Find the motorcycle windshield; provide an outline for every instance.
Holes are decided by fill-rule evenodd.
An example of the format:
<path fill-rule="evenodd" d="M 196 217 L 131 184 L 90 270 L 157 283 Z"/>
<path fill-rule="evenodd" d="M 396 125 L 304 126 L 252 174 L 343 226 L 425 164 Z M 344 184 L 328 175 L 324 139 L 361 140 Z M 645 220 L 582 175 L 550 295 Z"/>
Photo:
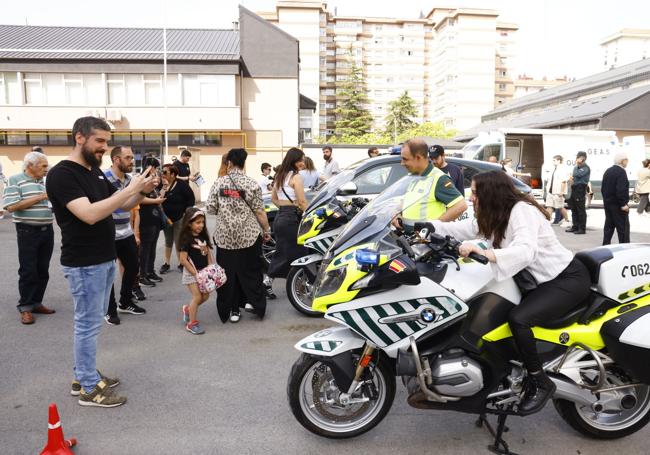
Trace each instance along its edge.
<path fill-rule="evenodd" d="M 336 196 L 338 189 L 346 183 L 352 181 L 354 174 L 354 169 L 346 169 L 325 182 L 319 187 L 319 191 L 316 193 L 305 211 L 307 213 L 316 208 L 322 205 Z"/>
<path fill-rule="evenodd" d="M 385 190 L 358 213 L 345 227 L 330 248 L 327 255 L 331 257 L 355 245 L 380 239 L 385 231 L 390 229 L 391 224 L 397 216 L 401 216 L 408 211 L 410 220 L 414 219 L 413 213 L 421 213 L 426 214 L 426 210 L 419 210 L 419 207 L 426 207 L 431 192 L 432 178 L 415 175 L 407 175 Z M 424 216 L 416 221 L 429 221 Z"/>

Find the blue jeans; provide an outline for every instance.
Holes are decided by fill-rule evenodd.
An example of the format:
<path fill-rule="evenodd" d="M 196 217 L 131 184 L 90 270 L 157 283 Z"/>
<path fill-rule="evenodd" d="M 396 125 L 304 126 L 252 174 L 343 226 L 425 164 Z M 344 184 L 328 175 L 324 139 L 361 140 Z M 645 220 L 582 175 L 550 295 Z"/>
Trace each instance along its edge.
<path fill-rule="evenodd" d="M 96 365 L 97 340 L 102 323 L 103 318 L 107 311 L 110 293 L 115 274 L 115 261 L 110 261 L 101 264 L 81 267 L 63 267 L 64 275 L 68 281 L 74 304 L 74 376 L 79 381 L 85 392 L 91 392 L 100 380 Z"/>

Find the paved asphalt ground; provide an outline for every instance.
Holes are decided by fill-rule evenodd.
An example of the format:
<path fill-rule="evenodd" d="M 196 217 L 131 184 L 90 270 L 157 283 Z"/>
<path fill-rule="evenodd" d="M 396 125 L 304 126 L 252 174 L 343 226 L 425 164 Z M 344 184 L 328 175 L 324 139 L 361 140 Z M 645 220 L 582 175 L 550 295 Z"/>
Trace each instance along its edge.
<path fill-rule="evenodd" d="M 200 311 L 200 318 L 207 334 L 193 337 L 183 329 L 179 309 L 188 296 L 177 271 L 165 275 L 165 281 L 147 292 L 145 316 L 123 315 L 121 326 L 104 326 L 100 337 L 98 365 L 107 375 L 119 375 L 122 383 L 117 390 L 129 397 L 127 405 L 113 409 L 83 408 L 69 395 L 72 361 L 72 305 L 59 262 L 59 235 L 50 269 L 51 277 L 45 303 L 58 311 L 52 316 L 36 315 L 35 325 L 21 326 L 15 307 L 18 298 L 15 230 L 9 220 L 0 221 L 0 288 L 3 307 L 0 311 L 0 455 L 38 454 L 46 442 L 48 403 L 58 404 L 65 436 L 78 438 L 77 454 L 367 454 L 484 454 L 490 439 L 486 431 L 474 426 L 475 416 L 413 409 L 406 404 L 405 389 L 399 384 L 395 402 L 386 419 L 371 432 L 352 440 L 336 441 L 320 438 L 304 430 L 293 418 L 286 401 L 286 379 L 291 366 L 298 354 L 292 346 L 302 337 L 330 324 L 322 320 L 305 318 L 292 309 L 285 296 L 283 279 L 275 282 L 278 300 L 270 301 L 266 319 L 261 322 L 245 313 L 239 324 L 220 324 L 212 297 Z M 650 427 L 620 441 L 595 441 L 581 436 L 566 425 L 550 405 L 543 412 L 526 418 L 511 418 L 507 438 L 513 450 L 521 454 L 649 454 Z M 557 228 L 561 241 L 574 251 L 601 244 L 602 210 L 590 210 L 590 229 L 586 236 L 575 236 Z M 632 215 L 633 241 L 650 242 L 650 220 Z"/>

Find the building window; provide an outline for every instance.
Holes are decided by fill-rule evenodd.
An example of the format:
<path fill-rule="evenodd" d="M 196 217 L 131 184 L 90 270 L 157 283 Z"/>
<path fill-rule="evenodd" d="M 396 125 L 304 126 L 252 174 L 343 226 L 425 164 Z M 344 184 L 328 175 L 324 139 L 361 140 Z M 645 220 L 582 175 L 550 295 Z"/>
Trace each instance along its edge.
<path fill-rule="evenodd" d="M 5 81 L 4 77 L 4 73 L 0 73 L 0 105 L 8 104 L 7 98 Z"/>
<path fill-rule="evenodd" d="M 7 133 L 7 144 L 10 145 L 27 145 L 27 135 L 24 133 L 14 133 L 11 132 Z"/>
<path fill-rule="evenodd" d="M 64 74 L 63 79 L 65 98 L 65 104 L 70 105 L 85 105 L 83 79 L 81 74 Z"/>
<path fill-rule="evenodd" d="M 145 105 L 163 105 L 162 87 L 162 80 L 160 75 L 149 75 L 145 74 L 147 75 L 143 75 L 144 91 Z"/>
<path fill-rule="evenodd" d="M 188 74 L 183 76 L 183 97 L 185 105 L 204 106 L 235 106 L 235 81 L 234 76 L 208 75 L 196 75 Z"/>
<path fill-rule="evenodd" d="M 5 104 L 22 104 L 24 100 L 21 100 L 20 91 L 18 83 L 18 77 L 16 72 L 6 72 L 4 73 L 0 73 L 0 105 Z"/>
<path fill-rule="evenodd" d="M 72 138 L 70 133 L 64 132 L 50 132 L 48 135 L 48 145 L 72 145 Z"/>
<path fill-rule="evenodd" d="M 29 132 L 28 135 L 29 143 L 35 145 L 47 145 L 48 140 L 48 136 L 47 133 L 43 132 Z"/>
<path fill-rule="evenodd" d="M 44 104 L 45 99 L 44 98 L 41 76 L 40 74 L 26 73 L 24 78 L 25 98 L 25 104 Z"/>
<path fill-rule="evenodd" d="M 107 87 L 108 99 L 107 101 L 109 105 L 126 105 L 126 93 L 125 86 L 124 75 L 120 74 L 111 74 L 107 76 Z"/>
<path fill-rule="evenodd" d="M 500 83 L 498 86 L 499 91 L 505 91 L 506 89 L 506 84 Z"/>
<path fill-rule="evenodd" d="M 506 77 L 507 75 L 507 71 L 503 70 L 500 73 L 501 77 Z"/>

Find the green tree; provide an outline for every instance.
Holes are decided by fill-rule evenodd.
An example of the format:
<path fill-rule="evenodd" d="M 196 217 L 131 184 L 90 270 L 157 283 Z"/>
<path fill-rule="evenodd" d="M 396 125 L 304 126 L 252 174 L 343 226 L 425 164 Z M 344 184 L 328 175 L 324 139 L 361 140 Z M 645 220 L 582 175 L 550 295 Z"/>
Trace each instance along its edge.
<path fill-rule="evenodd" d="M 443 122 L 425 122 L 421 124 L 417 124 L 397 136 L 397 142 L 403 142 L 411 138 L 418 137 L 447 138 L 452 138 L 457 135 L 457 131 L 453 129 L 445 129 Z"/>
<path fill-rule="evenodd" d="M 365 81 L 362 70 L 352 61 L 351 71 L 350 75 L 343 85 L 338 93 L 343 99 L 337 103 L 335 129 L 335 135 L 339 137 L 357 137 L 365 135 L 371 132 L 372 128 L 373 118 L 369 110 L 365 107 L 369 101 L 366 91 Z"/>
<path fill-rule="evenodd" d="M 415 126 L 416 125 L 412 118 L 417 116 L 417 110 L 415 102 L 409 95 L 407 91 L 404 91 L 399 98 L 389 102 L 388 113 L 385 118 L 386 120 L 386 127 L 385 131 L 388 136 L 397 136 L 402 134 L 407 130 Z"/>

